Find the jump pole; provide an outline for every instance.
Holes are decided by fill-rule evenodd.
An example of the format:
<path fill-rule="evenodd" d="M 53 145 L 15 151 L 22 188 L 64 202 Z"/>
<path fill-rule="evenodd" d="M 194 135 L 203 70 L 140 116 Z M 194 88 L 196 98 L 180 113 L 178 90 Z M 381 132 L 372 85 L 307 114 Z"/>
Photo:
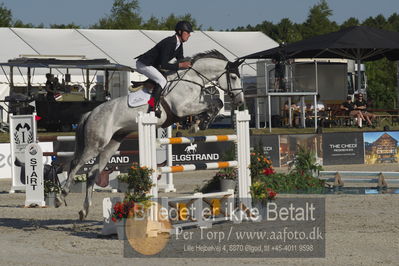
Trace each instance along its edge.
<path fill-rule="evenodd" d="M 249 126 L 250 116 L 247 110 L 243 111 L 235 111 L 235 127 L 236 135 L 215 136 L 211 136 L 188 138 L 173 138 L 157 139 L 155 134 L 157 119 L 153 112 L 149 113 L 140 113 L 137 118 L 139 135 L 139 144 L 140 166 L 145 166 L 153 169 L 152 180 L 154 185 L 150 193 L 154 198 L 158 198 L 157 176 L 161 173 L 189 171 L 193 171 L 201 169 L 218 169 L 233 166 L 237 166 L 238 170 L 239 188 L 239 201 L 242 206 L 247 208 L 251 208 L 251 200 L 250 189 L 251 181 L 249 165 L 250 165 L 250 147 Z M 225 162 L 217 162 L 205 164 L 201 166 L 196 165 L 180 166 L 173 166 L 158 168 L 155 155 L 157 145 L 188 143 L 199 142 L 217 142 L 219 141 L 234 141 L 236 145 L 236 157 L 237 161 Z"/>

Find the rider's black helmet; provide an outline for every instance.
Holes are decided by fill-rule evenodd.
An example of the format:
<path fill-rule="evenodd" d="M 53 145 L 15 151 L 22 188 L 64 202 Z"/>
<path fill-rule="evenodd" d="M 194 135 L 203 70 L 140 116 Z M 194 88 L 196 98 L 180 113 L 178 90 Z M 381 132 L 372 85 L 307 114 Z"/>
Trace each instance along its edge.
<path fill-rule="evenodd" d="M 179 31 L 185 31 L 190 33 L 193 32 L 192 26 L 190 22 L 186 21 L 180 21 L 176 24 L 175 29 L 176 33 L 179 33 Z"/>

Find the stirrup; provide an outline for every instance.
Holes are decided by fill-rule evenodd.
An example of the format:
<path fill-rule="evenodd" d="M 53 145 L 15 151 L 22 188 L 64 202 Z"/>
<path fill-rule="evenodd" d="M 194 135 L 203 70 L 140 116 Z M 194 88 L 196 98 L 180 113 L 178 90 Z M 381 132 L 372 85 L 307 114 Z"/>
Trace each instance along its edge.
<path fill-rule="evenodd" d="M 158 107 L 154 112 L 156 117 L 159 118 L 161 117 L 162 112 Z"/>
<path fill-rule="evenodd" d="M 153 107 L 149 105 L 148 108 L 147 113 L 154 112 L 156 117 L 159 118 L 161 117 L 162 111 L 158 108 L 160 107 L 155 107 L 155 106 Z"/>

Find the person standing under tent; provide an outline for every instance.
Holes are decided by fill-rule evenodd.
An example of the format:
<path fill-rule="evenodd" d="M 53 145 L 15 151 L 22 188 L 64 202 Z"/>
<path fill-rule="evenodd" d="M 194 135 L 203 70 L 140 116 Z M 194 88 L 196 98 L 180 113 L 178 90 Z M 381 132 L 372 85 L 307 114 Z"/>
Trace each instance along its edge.
<path fill-rule="evenodd" d="M 181 68 L 191 68 L 191 62 L 185 61 L 179 62 L 179 60 L 183 60 L 183 43 L 189 39 L 191 32 L 193 32 L 192 25 L 186 21 L 179 21 L 175 27 L 176 34 L 162 40 L 149 50 L 143 54 L 137 57 L 136 67 L 137 71 L 146 76 L 156 83 L 156 84 L 152 92 L 152 96 L 149 102 L 149 111 L 155 111 L 156 116 L 160 117 L 160 111 L 158 107 L 161 94 L 167 83 L 166 79 L 160 70 L 167 70 L 176 71 Z M 175 63 L 169 63 L 174 57 L 178 61 Z"/>
<path fill-rule="evenodd" d="M 274 87 L 275 91 L 285 91 L 285 62 L 281 60 L 283 59 L 277 58 L 279 59 L 273 59 L 273 63 L 275 64 L 275 74 Z"/>
<path fill-rule="evenodd" d="M 54 79 L 54 75 L 50 73 L 47 73 L 46 76 L 46 80 L 47 78 L 45 85 L 46 94 L 46 98 L 48 102 L 55 102 L 55 93 L 56 91 Z"/>

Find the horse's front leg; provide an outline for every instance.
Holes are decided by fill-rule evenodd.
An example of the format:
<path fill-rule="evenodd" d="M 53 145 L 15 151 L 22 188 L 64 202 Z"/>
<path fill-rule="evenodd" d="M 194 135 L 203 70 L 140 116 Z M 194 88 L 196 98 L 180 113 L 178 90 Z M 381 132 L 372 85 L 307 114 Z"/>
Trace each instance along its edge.
<path fill-rule="evenodd" d="M 95 156 L 95 152 L 92 150 L 86 150 L 81 154 L 75 154 L 75 158 L 71 161 L 70 167 L 67 179 L 62 189 L 61 194 L 57 196 L 56 201 L 56 207 L 58 207 L 62 205 L 70 191 L 70 186 L 71 188 L 74 178 L 74 177 L 77 172 L 84 164 Z"/>
<path fill-rule="evenodd" d="M 202 130 L 204 130 L 208 128 L 208 127 L 214 120 L 223 106 L 223 102 L 218 98 L 211 101 L 208 105 L 208 107 L 206 111 L 202 113 L 202 114 L 200 117 L 201 122 L 199 124 L 199 128 Z"/>

